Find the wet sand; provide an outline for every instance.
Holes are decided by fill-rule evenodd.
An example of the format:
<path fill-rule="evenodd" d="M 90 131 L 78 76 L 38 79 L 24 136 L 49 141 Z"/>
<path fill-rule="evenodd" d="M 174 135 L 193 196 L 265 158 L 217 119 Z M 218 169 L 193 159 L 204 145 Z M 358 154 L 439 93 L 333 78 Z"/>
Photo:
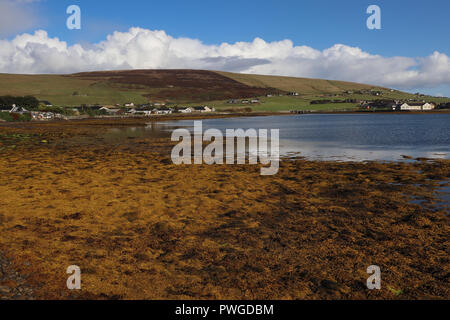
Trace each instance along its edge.
<path fill-rule="evenodd" d="M 91 138 L 111 126 L 134 124 L 133 120 L 96 120 L 73 123 L 21 124 L 0 126 L 0 166 L 2 174 L 0 181 L 0 251 L 32 289 L 37 299 L 383 299 L 450 299 L 448 242 L 449 228 L 448 209 L 440 207 L 435 194 L 442 182 L 450 180 L 450 161 L 442 160 L 401 163 L 344 163 L 298 160 L 282 162 L 279 175 L 262 178 L 259 166 L 174 166 L 169 158 L 170 144 L 166 138 L 137 139 L 115 146 Z M 382 273 L 382 290 L 369 291 L 365 285 L 369 265 L 380 265 Z M 68 291 L 66 268 L 71 265 L 79 265 L 82 272 L 82 291 Z M 15 287 L 14 283 L 0 282 L 0 286 Z"/>

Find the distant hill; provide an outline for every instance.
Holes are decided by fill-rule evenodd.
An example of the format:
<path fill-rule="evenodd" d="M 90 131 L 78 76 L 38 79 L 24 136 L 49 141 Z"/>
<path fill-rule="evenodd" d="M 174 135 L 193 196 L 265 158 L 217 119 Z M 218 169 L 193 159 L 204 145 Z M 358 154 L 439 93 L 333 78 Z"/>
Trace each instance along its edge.
<path fill-rule="evenodd" d="M 296 90 L 302 96 L 311 99 L 342 94 L 349 91 L 365 91 L 356 98 L 362 97 L 372 90 L 391 91 L 387 89 L 369 85 L 339 81 L 273 76 L 252 75 L 200 70 L 126 70 L 117 71 L 86 72 L 68 75 L 28 75 L 0 74 L 0 95 L 32 95 L 41 100 L 47 100 L 56 105 L 65 105 L 69 106 L 85 104 L 100 104 L 104 105 L 129 102 L 140 103 L 164 101 L 178 103 L 195 103 L 262 96 L 271 93 L 283 93 Z M 393 97 L 415 97 L 413 95 L 397 92 Z"/>

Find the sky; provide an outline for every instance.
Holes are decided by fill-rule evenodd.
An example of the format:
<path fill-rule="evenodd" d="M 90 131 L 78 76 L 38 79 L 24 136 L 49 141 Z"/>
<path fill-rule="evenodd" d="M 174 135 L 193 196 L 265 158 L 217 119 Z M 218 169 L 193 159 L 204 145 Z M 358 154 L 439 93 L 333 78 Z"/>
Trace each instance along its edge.
<path fill-rule="evenodd" d="M 150 1 L 138 0 L 116 1 L 94 0 L 0 0 L 0 73 L 67 73 L 98 70 L 158 68 L 186 68 L 344 80 L 380 85 L 412 92 L 420 92 L 440 96 L 450 96 L 450 18 L 450 0 L 368 0 L 294 0 L 239 0 Z M 70 15 L 66 11 L 70 5 L 78 5 L 81 10 L 81 30 L 68 30 L 66 23 Z M 371 14 L 366 12 L 369 5 L 378 5 L 381 11 L 381 29 L 370 30 L 365 23 Z"/>

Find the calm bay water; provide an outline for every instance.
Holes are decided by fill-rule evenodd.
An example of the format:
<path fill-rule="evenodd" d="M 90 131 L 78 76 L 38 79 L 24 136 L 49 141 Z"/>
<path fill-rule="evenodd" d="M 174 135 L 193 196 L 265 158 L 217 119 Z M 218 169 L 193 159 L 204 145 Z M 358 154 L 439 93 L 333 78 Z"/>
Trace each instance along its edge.
<path fill-rule="evenodd" d="M 322 115 L 302 115 L 259 117 L 249 117 L 203 120 L 203 129 L 215 128 L 221 130 L 242 128 L 243 129 L 280 129 L 280 153 L 285 156 L 299 156 L 314 160 L 357 161 L 375 160 L 390 161 L 405 160 L 404 156 L 415 158 L 420 157 L 450 159 L 450 114 L 324 114 Z M 170 133 L 173 129 L 181 127 L 192 128 L 194 123 L 193 119 L 150 124 L 147 128 L 133 129 L 133 134 L 137 136 Z M 131 133 L 130 129 L 122 129 L 127 130 Z"/>

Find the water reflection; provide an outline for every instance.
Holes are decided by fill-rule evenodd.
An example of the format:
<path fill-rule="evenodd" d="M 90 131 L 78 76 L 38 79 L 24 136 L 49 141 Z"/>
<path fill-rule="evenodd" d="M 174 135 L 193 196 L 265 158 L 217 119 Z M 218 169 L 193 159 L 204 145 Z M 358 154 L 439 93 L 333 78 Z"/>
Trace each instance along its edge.
<path fill-rule="evenodd" d="M 368 161 L 372 160 L 393 161 L 407 161 L 414 158 L 450 159 L 450 114 L 397 115 L 385 114 L 351 114 L 339 115 L 314 115 L 259 117 L 249 117 L 222 119 L 208 119 L 203 121 L 203 129 L 218 128 L 224 133 L 226 129 L 280 129 L 280 155 L 290 157 L 299 156 L 312 160 L 355 161 Z M 190 120 L 183 120 L 160 123 L 151 123 L 147 128 L 143 129 L 145 133 L 156 132 L 162 136 L 169 135 L 175 128 L 186 128 L 192 130 L 194 121 Z"/>
<path fill-rule="evenodd" d="M 287 157 L 302 157 L 313 160 L 354 161 L 368 161 L 372 160 L 393 161 L 401 160 L 406 161 L 412 158 L 450 159 L 450 114 L 401 115 L 362 115 L 318 115 L 295 116 L 252 117 L 221 119 L 208 119 L 203 121 L 203 131 L 212 128 L 220 129 L 224 134 L 226 129 L 280 129 L 280 155 Z M 178 128 L 186 128 L 193 131 L 194 120 L 184 120 L 180 121 L 152 122 L 143 127 L 130 128 L 126 127 L 119 127 L 110 129 L 101 137 L 105 141 L 111 143 L 119 143 L 139 138 L 170 138 L 173 131 Z"/>

